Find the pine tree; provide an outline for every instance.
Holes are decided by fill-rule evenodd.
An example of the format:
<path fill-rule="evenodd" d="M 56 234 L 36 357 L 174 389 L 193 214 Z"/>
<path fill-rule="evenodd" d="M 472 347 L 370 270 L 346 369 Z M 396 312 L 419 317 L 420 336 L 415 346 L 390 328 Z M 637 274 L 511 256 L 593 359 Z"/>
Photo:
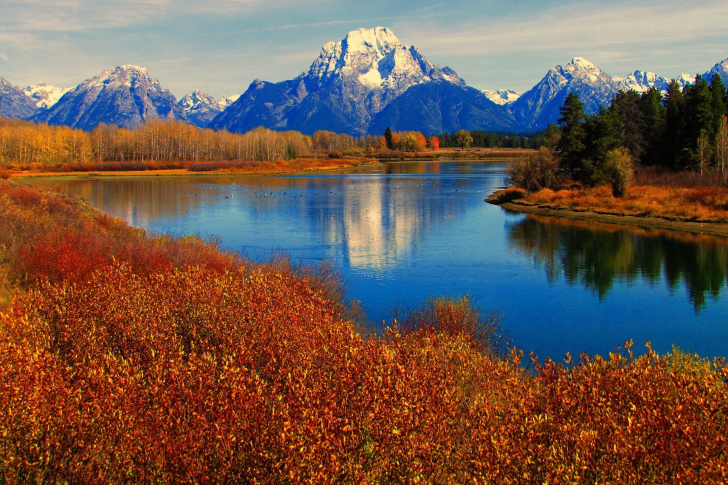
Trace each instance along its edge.
<path fill-rule="evenodd" d="M 643 126 L 643 136 L 645 143 L 645 152 L 639 162 L 646 165 L 654 165 L 663 163 L 664 152 L 663 139 L 665 127 L 665 122 L 666 110 L 663 104 L 663 99 L 662 94 L 659 89 L 653 87 L 642 95 L 640 101 L 640 106 L 644 123 Z"/>
<path fill-rule="evenodd" d="M 712 117 L 712 98 L 708 82 L 698 74 L 695 84 L 686 86 L 685 93 L 686 114 L 684 123 L 685 135 L 683 148 L 687 150 L 690 156 L 691 168 L 695 168 L 700 165 L 706 158 L 709 146 L 704 144 L 702 140 L 700 147 L 698 143 L 702 136 L 709 139 Z"/>
<path fill-rule="evenodd" d="M 608 176 L 604 169 L 607 153 L 622 147 L 622 128 L 616 108 L 612 105 L 609 109 L 601 107 L 599 113 L 588 117 L 585 124 L 585 149 L 580 160 L 581 168 L 580 180 L 591 185 L 598 185 L 607 182 Z"/>
<path fill-rule="evenodd" d="M 665 161 L 664 165 L 674 169 L 679 169 L 684 167 L 684 159 L 682 149 L 684 136 L 684 127 L 686 103 L 682 87 L 673 79 L 669 84 L 665 101 L 666 105 L 665 132 L 664 130 L 665 142 Z"/>
<path fill-rule="evenodd" d="M 721 77 L 717 72 L 712 76 L 710 85 L 711 101 L 711 123 L 709 135 L 712 144 L 715 145 L 716 140 L 719 133 L 721 124 L 724 116 L 728 114 L 728 107 L 725 103 L 726 93 L 726 87 L 723 82 Z"/>
<path fill-rule="evenodd" d="M 393 143 L 393 139 L 392 132 L 390 128 L 391 127 L 387 127 L 385 131 L 384 136 L 386 141 L 386 145 L 389 150 L 392 150 L 394 145 Z"/>
<path fill-rule="evenodd" d="M 586 115 L 584 110 L 584 106 L 578 95 L 572 92 L 566 98 L 564 104 L 560 109 L 561 118 L 557 121 L 562 128 L 562 134 L 557 146 L 557 152 L 560 157 L 563 171 L 568 174 L 573 176 L 578 179 L 582 171 L 581 163 L 585 150 L 585 139 L 586 137 L 585 126 Z"/>
<path fill-rule="evenodd" d="M 620 125 L 620 134 L 622 146 L 628 149 L 634 159 L 640 161 L 645 150 L 645 143 L 643 134 L 644 128 L 644 123 L 643 114 L 640 104 L 640 96 L 635 90 L 631 90 L 616 94 L 612 103 L 612 109 L 616 111 Z"/>

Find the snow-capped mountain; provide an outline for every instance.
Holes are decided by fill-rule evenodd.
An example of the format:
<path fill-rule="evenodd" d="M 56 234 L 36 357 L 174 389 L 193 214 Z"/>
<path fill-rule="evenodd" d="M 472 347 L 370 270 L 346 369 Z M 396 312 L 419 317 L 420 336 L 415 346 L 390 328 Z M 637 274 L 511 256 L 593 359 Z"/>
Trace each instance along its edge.
<path fill-rule="evenodd" d="M 307 134 L 322 129 L 353 134 L 367 134 L 372 121 L 400 96 L 417 86 L 428 85 L 428 89 L 417 90 L 425 97 L 414 101 L 427 104 L 431 109 L 441 113 L 432 119 L 449 115 L 440 111 L 444 108 L 437 103 L 438 90 L 446 90 L 451 93 L 458 92 L 467 97 L 473 96 L 454 70 L 433 65 L 414 46 L 405 46 L 388 28 L 379 27 L 372 29 L 361 29 L 351 32 L 340 42 L 330 42 L 324 45 L 318 57 L 309 68 L 293 80 L 275 84 L 256 80 L 240 98 L 210 123 L 209 128 L 244 132 L 261 125 L 269 128 L 299 130 Z M 496 121 L 492 126 L 515 125 L 506 110 L 490 104 L 484 94 L 480 93 Z M 405 121 L 401 116 L 393 115 L 393 119 Z M 413 129 L 402 126 L 391 129 Z"/>
<path fill-rule="evenodd" d="M 218 106 L 220 107 L 220 111 L 222 111 L 235 102 L 240 96 L 241 95 L 234 95 L 230 96 L 222 96 L 218 101 Z"/>
<path fill-rule="evenodd" d="M 46 109 L 51 107 L 67 92 L 72 90 L 74 88 L 66 87 L 59 88 L 42 82 L 38 82 L 26 87 L 23 91 L 25 94 L 34 100 L 37 107 L 42 109 Z"/>
<path fill-rule="evenodd" d="M 633 90 L 639 93 L 647 92 L 654 87 L 665 93 L 670 82 L 669 80 L 651 72 L 646 72 L 637 70 L 625 77 L 613 77 L 613 80 L 617 88 L 624 91 Z"/>
<path fill-rule="evenodd" d="M 33 117 L 33 120 L 58 125 L 64 125 L 89 130 L 101 123 L 114 124 L 120 127 L 131 128 L 151 119 L 181 118 L 181 113 L 176 98 L 155 79 L 149 76 L 146 69 L 132 65 L 123 65 L 103 72 L 99 75 L 87 80 L 63 96 L 55 105 Z"/>
<path fill-rule="evenodd" d="M 178 105 L 182 118 L 189 123 L 201 128 L 207 127 L 210 121 L 223 111 L 229 103 L 227 99 L 223 100 L 216 100 L 211 96 L 196 89 L 179 100 Z"/>
<path fill-rule="evenodd" d="M 560 116 L 559 111 L 569 93 L 574 92 L 579 94 L 587 114 L 597 112 L 599 107 L 609 105 L 613 96 L 618 92 L 619 88 L 609 75 L 602 71 L 599 67 L 580 57 L 576 57 L 566 66 L 557 66 L 549 71 L 545 77 L 533 88 L 524 94 L 510 106 L 515 118 L 527 130 L 539 130 L 547 127 L 549 123 L 555 123 Z"/>
<path fill-rule="evenodd" d="M 507 105 L 512 103 L 516 101 L 523 93 L 518 93 L 512 90 L 506 89 L 499 90 L 483 90 L 483 92 L 489 100 L 499 105 Z"/>
<path fill-rule="evenodd" d="M 717 64 L 702 77 L 709 81 L 714 74 L 719 74 L 724 84 L 728 86 L 728 59 L 726 59 L 721 62 Z"/>
<path fill-rule="evenodd" d="M 675 80 L 683 87 L 690 84 L 694 84 L 696 80 L 696 75 L 686 74 L 688 73 L 683 73 Z"/>
<path fill-rule="evenodd" d="M 0 77 L 0 116 L 11 118 L 27 118 L 32 116 L 39 111 L 32 99 L 27 96 L 20 88 L 12 84 L 5 79 Z"/>

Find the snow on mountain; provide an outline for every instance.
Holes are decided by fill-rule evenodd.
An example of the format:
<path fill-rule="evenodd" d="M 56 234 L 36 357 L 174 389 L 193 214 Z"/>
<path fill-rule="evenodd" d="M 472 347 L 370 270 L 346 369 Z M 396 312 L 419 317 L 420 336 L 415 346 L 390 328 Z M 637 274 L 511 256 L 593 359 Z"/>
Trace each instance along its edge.
<path fill-rule="evenodd" d="M 12 84 L 5 79 L 0 77 L 0 116 L 11 118 L 28 118 L 34 115 L 38 110 L 33 100 L 26 95 L 20 88 Z"/>
<path fill-rule="evenodd" d="M 450 68 L 441 68 L 427 60 L 414 46 L 405 46 L 388 28 L 378 27 L 371 29 L 360 29 L 350 32 L 342 41 L 326 43 L 310 67 L 294 79 L 276 84 L 255 80 L 240 98 L 209 124 L 211 128 L 243 132 L 259 126 L 280 129 L 293 129 L 308 133 L 321 129 L 357 134 L 367 133 L 374 117 L 412 87 L 431 83 L 466 88 L 465 82 Z M 425 90 L 428 96 L 434 95 L 433 90 Z"/>
<path fill-rule="evenodd" d="M 49 109 L 40 113 L 33 118 L 36 121 L 90 130 L 101 123 L 114 124 L 120 127 L 132 128 L 148 120 L 155 119 L 183 118 L 175 97 L 168 90 L 163 88 L 158 80 L 149 76 L 146 69 L 135 65 L 123 65 L 111 70 L 105 70 L 98 76 L 88 79 L 65 95 Z"/>
<path fill-rule="evenodd" d="M 549 71 L 545 77 L 533 88 L 518 98 L 510 107 L 517 121 L 529 130 L 539 130 L 547 127 L 549 123 L 555 123 L 560 116 L 559 111 L 568 94 L 572 92 L 579 94 L 587 113 L 593 113 L 599 110 L 599 106 L 608 106 L 612 98 L 620 89 L 611 77 L 594 64 L 580 57 L 576 57 L 566 66 L 557 66 Z"/>
<path fill-rule="evenodd" d="M 725 85 L 728 85 L 728 58 L 716 64 L 710 71 L 709 71 L 703 76 L 706 80 L 710 81 L 711 77 L 716 73 L 720 75 Z"/>
<path fill-rule="evenodd" d="M 26 95 L 33 99 L 38 108 L 46 109 L 52 106 L 67 92 L 72 90 L 74 88 L 66 87 L 61 88 L 50 85 L 43 82 L 38 82 L 26 87 L 23 91 Z"/>
<path fill-rule="evenodd" d="M 225 108 L 221 102 L 202 92 L 197 90 L 186 95 L 178 102 L 178 106 L 181 112 L 183 119 L 189 123 L 202 128 L 206 127 L 212 119 L 224 110 Z"/>
<path fill-rule="evenodd" d="M 222 111 L 235 102 L 240 96 L 241 95 L 234 95 L 230 96 L 222 96 L 218 101 L 218 106 L 220 107 L 220 111 Z"/>
<path fill-rule="evenodd" d="M 507 105 L 512 103 L 516 101 L 523 93 L 518 93 L 512 90 L 506 89 L 500 90 L 483 90 L 483 92 L 489 100 L 499 105 Z"/>
<path fill-rule="evenodd" d="M 637 70 L 625 77 L 619 77 L 615 76 L 613 80 L 618 89 L 625 91 L 632 90 L 636 91 L 639 93 L 648 92 L 653 86 L 665 93 L 670 82 L 669 80 L 651 72 L 646 72 Z"/>
<path fill-rule="evenodd" d="M 694 75 L 683 73 L 675 80 L 683 87 L 684 87 L 689 84 L 694 84 L 696 80 L 696 76 Z"/>
<path fill-rule="evenodd" d="M 403 45 L 393 32 L 386 28 L 378 27 L 373 29 L 360 29 L 350 32 L 340 43 L 331 41 L 324 45 L 320 54 L 308 70 L 298 77 L 322 86 L 336 78 L 353 78 L 366 87 L 372 89 L 378 88 L 402 91 L 414 84 L 440 79 L 459 84 L 464 84 L 453 70 L 446 72 L 428 61 L 416 48 Z"/>

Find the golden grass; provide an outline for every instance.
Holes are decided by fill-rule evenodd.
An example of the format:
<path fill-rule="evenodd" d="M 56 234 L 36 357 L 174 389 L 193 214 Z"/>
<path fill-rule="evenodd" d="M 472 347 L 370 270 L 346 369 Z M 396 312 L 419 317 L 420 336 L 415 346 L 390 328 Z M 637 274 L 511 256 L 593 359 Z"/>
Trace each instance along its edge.
<path fill-rule="evenodd" d="M 639 185 L 628 188 L 626 197 L 618 198 L 614 197 L 610 187 L 604 186 L 593 188 L 555 190 L 545 189 L 531 194 L 521 200 L 527 204 L 553 209 L 565 209 L 575 211 L 588 211 L 602 214 L 657 217 L 675 221 L 724 223 L 728 222 L 728 189 L 723 187 L 706 187 L 688 188 Z"/>
<path fill-rule="evenodd" d="M 341 159 L 319 158 L 299 158 L 294 160 L 264 161 L 217 161 L 193 163 L 189 162 L 159 162 L 137 163 L 125 165 L 121 163 L 80 164 L 57 167 L 49 171 L 47 167 L 37 170 L 8 170 L 4 172 L 8 177 L 29 176 L 43 176 L 76 175 L 81 173 L 108 176 L 120 175 L 125 176 L 193 175 L 198 174 L 229 174 L 252 175 L 267 175 L 343 169 L 349 169 L 371 164 L 380 163 L 376 160 L 363 158 Z"/>

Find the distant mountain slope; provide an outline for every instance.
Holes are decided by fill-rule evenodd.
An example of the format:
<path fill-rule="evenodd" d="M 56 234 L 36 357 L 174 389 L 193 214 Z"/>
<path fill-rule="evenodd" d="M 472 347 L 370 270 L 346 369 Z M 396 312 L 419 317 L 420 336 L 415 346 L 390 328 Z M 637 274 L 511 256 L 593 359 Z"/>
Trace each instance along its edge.
<path fill-rule="evenodd" d="M 547 127 L 549 123 L 555 123 L 559 117 L 559 111 L 568 94 L 572 92 L 579 94 L 587 113 L 594 113 L 603 105 L 609 105 L 613 96 L 620 90 L 615 82 L 598 67 L 582 58 L 577 57 L 565 66 L 557 66 L 549 71 L 545 77 L 533 88 L 524 94 L 510 106 L 516 120 L 527 130 L 539 130 Z"/>
<path fill-rule="evenodd" d="M 487 112 L 495 116 L 493 124 L 502 124 L 505 117 L 512 126 L 512 118 L 506 109 L 496 106 L 482 93 L 474 94 L 453 70 L 432 64 L 415 47 L 403 45 L 389 29 L 378 27 L 374 29 L 361 29 L 351 32 L 340 42 L 330 42 L 324 45 L 319 56 L 307 70 L 295 79 L 274 84 L 258 80 L 254 81 L 243 95 L 210 123 L 209 127 L 242 133 L 258 126 L 276 129 L 287 129 L 310 133 L 322 129 L 358 135 L 371 132 L 373 119 L 381 120 L 391 116 L 398 121 L 401 129 L 414 129 L 413 118 L 394 114 L 402 111 L 394 108 L 385 115 L 378 115 L 410 90 L 428 96 L 447 88 L 449 98 L 457 97 L 455 92 L 464 99 L 478 99 L 476 104 L 489 106 Z M 470 119 L 461 116 L 457 126 L 464 128 L 469 127 Z M 443 113 L 427 113 L 430 118 L 440 118 Z M 427 103 L 426 99 L 421 100 L 408 96 L 409 101 Z M 431 89 L 421 89 L 426 85 L 438 86 Z"/>
<path fill-rule="evenodd" d="M 42 109 L 46 109 L 52 107 L 67 92 L 72 90 L 74 88 L 61 88 L 42 82 L 38 82 L 26 87 L 23 91 L 25 94 L 34 100 L 37 107 Z"/>
<path fill-rule="evenodd" d="M 706 73 L 703 77 L 709 81 L 711 79 L 712 75 L 716 73 L 720 75 L 725 85 L 728 86 L 728 59 L 726 59 L 721 62 L 716 64 L 713 68 Z"/>
<path fill-rule="evenodd" d="M 376 115 L 369 128 L 371 133 L 382 133 L 389 127 L 396 131 L 413 130 L 428 134 L 434 133 L 455 132 L 465 128 L 470 130 L 507 131 L 519 131 L 520 127 L 507 110 L 494 103 L 480 91 L 474 88 L 457 86 L 446 82 L 434 82 L 413 86 Z"/>
<path fill-rule="evenodd" d="M 0 78 L 0 116 L 11 118 L 28 118 L 34 115 L 38 112 L 38 108 L 33 100 L 29 97 L 18 87 L 13 85 L 3 78 Z"/>
<path fill-rule="evenodd" d="M 32 120 L 57 125 L 65 125 L 86 130 L 91 130 L 100 123 L 115 124 L 120 127 L 131 128 L 151 119 L 183 118 L 176 99 L 168 90 L 162 88 L 158 80 L 150 77 L 145 69 L 137 66 L 126 65 L 105 71 L 98 76 L 87 80 L 65 95 L 49 109 L 36 115 Z"/>

